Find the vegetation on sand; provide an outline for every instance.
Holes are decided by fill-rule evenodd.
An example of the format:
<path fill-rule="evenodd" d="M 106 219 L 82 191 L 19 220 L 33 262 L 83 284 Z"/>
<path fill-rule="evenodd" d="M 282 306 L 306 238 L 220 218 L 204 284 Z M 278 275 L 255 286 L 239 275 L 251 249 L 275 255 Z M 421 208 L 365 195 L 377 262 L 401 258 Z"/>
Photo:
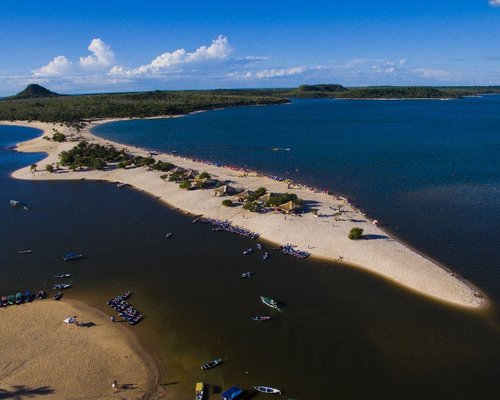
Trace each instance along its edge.
<path fill-rule="evenodd" d="M 352 240 L 357 240 L 362 238 L 363 233 L 363 229 L 358 227 L 355 227 L 351 229 L 349 233 L 348 238 Z"/>

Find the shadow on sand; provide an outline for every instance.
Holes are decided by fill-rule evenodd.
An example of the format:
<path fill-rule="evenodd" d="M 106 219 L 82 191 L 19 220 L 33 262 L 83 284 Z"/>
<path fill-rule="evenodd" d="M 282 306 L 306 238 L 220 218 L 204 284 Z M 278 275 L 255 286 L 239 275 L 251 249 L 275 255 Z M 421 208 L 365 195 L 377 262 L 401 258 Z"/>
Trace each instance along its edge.
<path fill-rule="evenodd" d="M 20 400 L 28 398 L 33 398 L 37 396 L 42 396 L 52 394 L 55 390 L 52 388 L 47 386 L 43 386 L 35 388 L 32 388 L 22 385 L 11 386 L 11 390 L 8 390 L 0 388 L 0 399 L 5 399 Z"/>

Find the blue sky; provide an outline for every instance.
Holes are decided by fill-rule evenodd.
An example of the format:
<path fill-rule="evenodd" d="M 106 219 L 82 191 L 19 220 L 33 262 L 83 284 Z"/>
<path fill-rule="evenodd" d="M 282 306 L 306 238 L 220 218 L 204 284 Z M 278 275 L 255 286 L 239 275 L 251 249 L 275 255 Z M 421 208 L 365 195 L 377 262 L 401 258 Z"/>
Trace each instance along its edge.
<path fill-rule="evenodd" d="M 131 90 L 260 87 L 288 87 L 306 83 L 339 83 L 349 86 L 372 85 L 483 85 L 500 84 L 500 0 L 422 0 L 416 1 L 374 0 L 284 1 L 279 0 L 227 1 L 120 1 L 6 0 L 0 2 L 0 96 L 15 93 L 28 83 L 35 82 L 64 93 L 106 92 Z"/>

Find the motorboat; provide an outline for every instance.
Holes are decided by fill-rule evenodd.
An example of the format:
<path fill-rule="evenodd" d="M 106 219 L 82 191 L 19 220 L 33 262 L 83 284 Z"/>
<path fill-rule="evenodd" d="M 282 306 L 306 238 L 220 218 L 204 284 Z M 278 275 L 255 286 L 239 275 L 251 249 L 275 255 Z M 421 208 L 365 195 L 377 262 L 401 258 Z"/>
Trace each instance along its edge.
<path fill-rule="evenodd" d="M 63 290 L 71 287 L 71 284 L 62 283 L 58 283 L 53 285 L 53 289 L 59 290 Z"/>
<path fill-rule="evenodd" d="M 239 387 L 238 386 L 234 386 L 222 393 L 222 399 L 225 400 L 233 400 L 235 399 L 242 394 L 243 394 L 243 390 Z"/>
<path fill-rule="evenodd" d="M 222 359 L 220 358 L 213 360 L 201 366 L 201 369 L 204 370 L 210 369 L 215 367 L 221 364 L 222 363 Z"/>
<path fill-rule="evenodd" d="M 251 250 L 253 249 L 249 248 L 243 251 L 243 255 L 247 255 L 251 253 L 253 251 Z"/>
<path fill-rule="evenodd" d="M 67 273 L 61 273 L 63 274 L 54 275 L 55 278 L 70 278 L 71 276 L 71 274 Z"/>
<path fill-rule="evenodd" d="M 16 200 L 10 200 L 10 205 L 13 207 L 19 207 L 21 206 L 21 202 L 20 202 Z"/>
<path fill-rule="evenodd" d="M 9 304 L 8 301 L 7 296 L 2 296 L 0 300 L 0 304 L 3 306 L 7 306 Z"/>
<path fill-rule="evenodd" d="M 27 249 L 23 250 L 19 250 L 18 253 L 21 254 L 31 254 L 32 252 L 32 250 L 30 249 Z"/>
<path fill-rule="evenodd" d="M 256 316 L 252 317 L 252 320 L 257 321 L 267 321 L 272 319 L 272 317 L 270 316 Z"/>
<path fill-rule="evenodd" d="M 201 400 L 203 399 L 204 391 L 204 386 L 203 382 L 197 382 L 195 387 L 196 399 L 197 400 Z"/>
<path fill-rule="evenodd" d="M 12 305 L 15 304 L 15 296 L 13 295 L 8 295 L 7 297 L 8 305 Z"/>
<path fill-rule="evenodd" d="M 241 274 L 241 278 L 249 278 L 255 273 L 248 271 L 246 272 L 245 272 Z"/>
<path fill-rule="evenodd" d="M 266 386 L 254 386 L 254 389 L 260 392 L 270 394 L 281 394 L 281 390 L 274 388 Z"/>
<path fill-rule="evenodd" d="M 265 252 L 262 257 L 264 259 L 262 260 L 267 260 L 269 257 L 269 253 L 267 252 Z"/>
<path fill-rule="evenodd" d="M 37 295 L 37 299 L 45 299 L 46 297 L 46 293 L 42 290 L 40 290 Z"/>
<path fill-rule="evenodd" d="M 173 234 L 172 232 L 168 232 L 165 236 L 165 238 L 169 239 L 170 238 L 174 235 Z"/>
<path fill-rule="evenodd" d="M 18 292 L 15 296 L 15 302 L 16 304 L 20 304 L 22 303 L 24 298 L 22 293 L 20 292 Z"/>
<path fill-rule="evenodd" d="M 256 246 L 257 249 L 262 250 L 263 247 L 262 246 L 260 243 L 257 243 Z"/>
<path fill-rule="evenodd" d="M 24 295 L 24 301 L 27 302 L 31 302 L 32 300 L 32 294 L 30 290 L 27 290 Z"/>
<path fill-rule="evenodd" d="M 279 310 L 279 303 L 276 301 L 268 297 L 261 296 L 261 301 L 266 305 L 272 308 Z"/>
<path fill-rule="evenodd" d="M 54 297 L 53 295 L 54 300 L 60 300 L 62 298 L 63 294 L 60 292 L 56 292 L 58 293 L 54 294 Z"/>
<path fill-rule="evenodd" d="M 63 260 L 66 261 L 76 260 L 82 258 L 83 256 L 82 254 L 72 253 L 68 253 L 63 256 Z"/>

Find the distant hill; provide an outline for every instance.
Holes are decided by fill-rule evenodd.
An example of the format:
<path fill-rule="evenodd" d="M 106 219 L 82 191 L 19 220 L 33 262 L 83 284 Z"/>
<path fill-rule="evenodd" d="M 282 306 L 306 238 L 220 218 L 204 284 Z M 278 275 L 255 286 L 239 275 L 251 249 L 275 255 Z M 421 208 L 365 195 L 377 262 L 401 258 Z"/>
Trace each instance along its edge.
<path fill-rule="evenodd" d="M 341 92 L 349 90 L 347 89 L 343 86 L 339 84 L 317 84 L 315 85 L 302 85 L 297 88 L 298 93 L 299 92 L 325 92 L 329 93 L 334 92 Z"/>
<path fill-rule="evenodd" d="M 51 91 L 37 84 L 29 84 L 25 89 L 14 96 L 9 97 L 8 99 L 24 99 L 35 98 L 50 97 L 63 96 L 59 94 Z"/>

